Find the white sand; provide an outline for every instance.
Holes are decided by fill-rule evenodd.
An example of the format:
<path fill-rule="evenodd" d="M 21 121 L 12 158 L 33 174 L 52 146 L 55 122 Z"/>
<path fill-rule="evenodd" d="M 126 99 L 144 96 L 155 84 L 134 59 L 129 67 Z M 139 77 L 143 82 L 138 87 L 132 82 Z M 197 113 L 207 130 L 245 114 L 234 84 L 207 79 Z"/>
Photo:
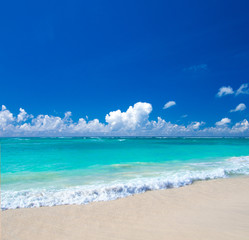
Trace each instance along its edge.
<path fill-rule="evenodd" d="M 53 240 L 79 240 L 97 239 L 116 240 L 155 239 L 203 240 L 207 239 L 212 240 L 237 240 L 249 239 L 249 177 L 241 177 L 243 178 L 224 179 L 201 182 L 197 182 L 192 185 L 176 189 L 163 190 L 148 192 L 123 199 L 106 202 L 99 202 L 86 205 L 76 206 L 64 206 L 9 210 L 1 212 L 2 230 L 2 239 L 5 240 Z"/>

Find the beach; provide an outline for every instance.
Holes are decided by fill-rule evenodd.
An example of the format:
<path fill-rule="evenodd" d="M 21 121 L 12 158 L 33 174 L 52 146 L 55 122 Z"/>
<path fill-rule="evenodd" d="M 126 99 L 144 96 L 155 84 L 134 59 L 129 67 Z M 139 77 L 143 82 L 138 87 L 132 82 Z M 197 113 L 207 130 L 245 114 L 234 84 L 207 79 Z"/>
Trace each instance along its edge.
<path fill-rule="evenodd" d="M 249 1 L 167 1 L 76 1 L 31 1 L 4 1 L 0 43 L 0 79 L 1 85 L 0 104 L 0 240 L 249 240 L 249 13 Z"/>
<path fill-rule="evenodd" d="M 151 191 L 111 201 L 100 202 L 96 202 L 84 205 L 71 205 L 48 207 L 16 209 L 12 210 L 1 211 L 2 231 L 2 240 L 21 240 L 34 239 L 38 240 L 49 239 L 57 240 L 98 239 L 170 239 L 174 240 L 187 239 L 220 239 L 232 239 L 247 240 L 249 236 L 249 177 L 235 177 L 237 178 L 220 179 L 205 181 L 198 181 L 188 186 L 163 190 Z"/>

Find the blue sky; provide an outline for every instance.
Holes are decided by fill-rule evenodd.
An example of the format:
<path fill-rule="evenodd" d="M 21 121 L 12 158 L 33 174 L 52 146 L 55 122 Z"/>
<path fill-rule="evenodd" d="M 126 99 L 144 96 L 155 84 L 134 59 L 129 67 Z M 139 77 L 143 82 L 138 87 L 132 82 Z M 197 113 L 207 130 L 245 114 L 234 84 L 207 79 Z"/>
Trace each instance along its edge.
<path fill-rule="evenodd" d="M 249 119 L 248 109 L 229 112 L 241 103 L 248 107 L 249 103 L 249 96 L 246 92 L 236 95 L 236 91 L 243 84 L 249 83 L 249 1 L 89 1 L 5 1 L 2 5 L 0 17 L 1 24 L 0 53 L 0 77 L 1 85 L 0 104 L 4 105 L 13 116 L 12 120 L 2 120 L 5 125 L 0 126 L 0 135 L 8 135 L 7 123 L 20 127 L 26 121 L 16 121 L 21 108 L 34 117 L 27 118 L 27 125 L 39 115 L 57 116 L 62 119 L 66 111 L 71 111 L 70 121 L 77 123 L 79 118 L 98 119 L 101 123 L 106 124 L 106 114 L 119 109 L 123 112 L 138 102 L 149 103 L 153 107 L 148 116 L 148 121 L 157 120 L 158 116 L 166 121 L 174 124 L 187 126 L 195 122 L 205 122 L 205 128 L 215 127 L 217 122 L 224 118 L 230 119 L 230 127 L 239 122 Z M 221 87 L 232 87 L 235 93 L 220 97 L 216 95 Z M 176 105 L 163 109 L 167 101 L 174 101 Z M 131 132 L 142 126 L 139 122 Z M 17 131 L 12 129 L 12 135 Z"/>

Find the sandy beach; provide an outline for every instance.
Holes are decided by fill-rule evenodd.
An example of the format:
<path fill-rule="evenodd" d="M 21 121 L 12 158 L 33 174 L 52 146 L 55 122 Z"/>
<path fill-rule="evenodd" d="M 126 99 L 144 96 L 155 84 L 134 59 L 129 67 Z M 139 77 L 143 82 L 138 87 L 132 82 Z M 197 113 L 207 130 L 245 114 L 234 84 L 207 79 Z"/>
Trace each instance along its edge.
<path fill-rule="evenodd" d="M 47 207 L 28 209 L 20 209 L 1 211 L 2 240 L 29 240 L 27 239 L 45 240 L 54 239 L 52 240 L 103 239 L 128 239 L 180 239 L 213 239 L 226 240 L 230 239 L 247 240 L 249 236 L 249 177 L 243 177 L 239 178 L 222 179 L 199 182 L 193 184 L 182 188 L 153 191 L 113 201 L 92 203 L 87 205 L 82 205 Z"/>

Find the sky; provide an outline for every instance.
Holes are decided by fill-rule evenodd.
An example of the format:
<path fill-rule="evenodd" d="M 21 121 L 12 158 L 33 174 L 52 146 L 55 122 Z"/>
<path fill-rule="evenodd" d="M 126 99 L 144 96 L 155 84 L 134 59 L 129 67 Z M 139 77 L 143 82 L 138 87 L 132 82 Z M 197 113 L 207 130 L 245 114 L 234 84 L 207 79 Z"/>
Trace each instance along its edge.
<path fill-rule="evenodd" d="M 71 136 L 104 135 L 194 136 L 249 136 L 249 26 L 249 1 L 195 1 L 191 0 L 187 1 L 128 1 L 27 1 L 6 1 L 2 3 L 0 18 L 0 115 L 0 136 Z"/>

